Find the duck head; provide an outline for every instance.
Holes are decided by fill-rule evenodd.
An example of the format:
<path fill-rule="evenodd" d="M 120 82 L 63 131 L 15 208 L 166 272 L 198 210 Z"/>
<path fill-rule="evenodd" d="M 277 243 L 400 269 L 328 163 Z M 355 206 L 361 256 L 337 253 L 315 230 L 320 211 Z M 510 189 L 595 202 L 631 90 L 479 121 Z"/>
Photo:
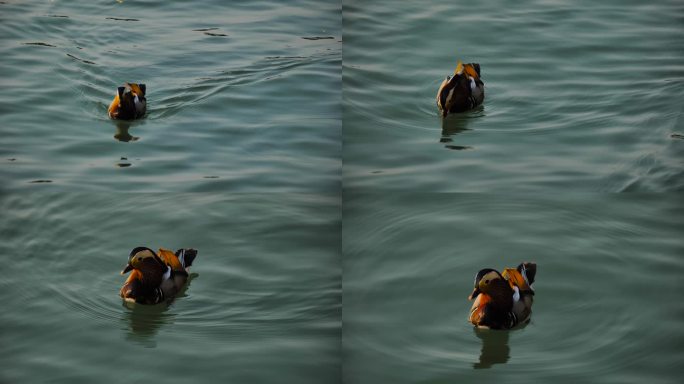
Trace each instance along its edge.
<path fill-rule="evenodd" d="M 168 268 L 159 256 L 152 250 L 146 247 L 137 247 L 132 250 L 129 255 L 128 263 L 122 271 L 121 274 L 123 275 L 133 270 L 139 271 L 144 280 L 150 280 L 146 282 L 152 285 L 161 283 L 164 274 Z"/>
<path fill-rule="evenodd" d="M 146 113 L 146 100 L 145 96 L 146 92 L 146 84 L 125 83 L 125 85 L 117 88 L 117 93 L 119 104 L 117 118 L 120 119 L 129 120 L 141 117 Z"/>
<path fill-rule="evenodd" d="M 487 268 L 479 271 L 475 278 L 473 291 L 468 299 L 473 301 L 478 295 L 483 294 L 488 296 L 491 298 L 491 302 L 499 304 L 503 306 L 508 306 L 512 305 L 513 291 L 509 284 L 499 272 L 491 268 Z"/>

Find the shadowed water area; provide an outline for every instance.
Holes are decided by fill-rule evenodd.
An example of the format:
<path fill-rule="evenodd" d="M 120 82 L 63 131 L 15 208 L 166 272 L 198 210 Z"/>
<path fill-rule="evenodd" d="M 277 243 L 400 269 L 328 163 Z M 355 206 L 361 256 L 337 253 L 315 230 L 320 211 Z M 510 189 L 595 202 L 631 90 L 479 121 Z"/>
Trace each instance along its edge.
<path fill-rule="evenodd" d="M 304 192 L 337 191 L 340 182 L 341 4 L 335 1 L 236 2 L 206 1 L 201 3 L 160 1 L 30 2 L 7 1 L 0 3 L 0 52 L 4 66 L 0 98 L 2 142 L 0 146 L 0 174 L 7 189 L 62 189 L 159 191 L 271 191 Z M 148 108 L 146 118 L 130 123 L 110 121 L 106 108 L 123 82 L 146 83 Z"/>
<path fill-rule="evenodd" d="M 204 194 L 68 194 L 29 193 L 0 199 L 3 215 L 0 230 L 5 256 L 0 290 L 4 308 L 0 316 L 0 383 L 86 383 L 103 382 L 331 383 L 340 381 L 340 222 L 339 199 L 311 195 L 244 195 L 228 197 Z M 141 245 L 156 249 L 190 247 L 198 249 L 186 289 L 171 304 L 125 306 L 118 292 L 126 277 L 119 274 L 127 262 L 130 250 Z"/>
<path fill-rule="evenodd" d="M 344 1 L 343 116 L 344 188 L 382 188 L 423 191 L 536 191 L 553 189 L 567 191 L 668 191 L 684 189 L 684 120 L 681 115 L 684 110 L 684 4 L 680 1 L 643 2 L 639 1 L 531 1 L 512 4 L 497 0 L 460 3 L 444 0 L 429 3 L 381 1 L 366 2 Z M 441 81 L 453 72 L 458 60 L 481 63 L 486 96 L 483 107 L 441 120 L 434 100 Z"/>
<path fill-rule="evenodd" d="M 343 213 L 343 382 L 348 383 L 486 383 L 502 381 L 509 383 L 677 383 L 681 373 L 684 303 L 681 299 L 684 245 L 682 241 L 684 211 L 677 195 L 648 194 L 512 197 L 484 194 L 345 194 Z M 538 269 L 534 286 L 536 291 L 531 321 L 525 328 L 511 331 L 476 331 L 467 320 L 471 304 L 467 299 L 473 288 L 473 280 L 479 269 L 513 267 L 524 261 L 536 261 Z"/>

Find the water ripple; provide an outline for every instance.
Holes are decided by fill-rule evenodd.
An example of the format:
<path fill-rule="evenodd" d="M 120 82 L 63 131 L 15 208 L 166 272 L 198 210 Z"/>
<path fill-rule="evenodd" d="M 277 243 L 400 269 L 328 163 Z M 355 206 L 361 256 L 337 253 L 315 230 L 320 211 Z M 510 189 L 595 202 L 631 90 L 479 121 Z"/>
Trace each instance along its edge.
<path fill-rule="evenodd" d="M 587 191 L 669 191 L 682 189 L 681 151 L 672 150 L 665 136 L 671 134 L 681 108 L 683 71 L 680 26 L 681 5 L 671 2 L 641 6 L 639 13 L 628 12 L 617 2 L 587 6 L 539 4 L 512 9 L 491 1 L 459 10 L 444 0 L 427 7 L 417 5 L 391 6 L 383 2 L 371 4 L 349 4 L 345 11 L 344 91 L 345 181 L 349 187 L 445 191 L 535 190 L 553 188 Z M 440 81 L 454 69 L 457 60 L 481 63 L 486 96 L 483 108 L 441 122 L 434 99 Z M 454 151 L 430 131 L 441 131 L 443 139 L 458 141 L 456 148 L 472 147 L 473 151 Z M 652 165 L 642 164 L 653 157 Z M 557 24 L 548 20 L 566 20 Z"/>
<path fill-rule="evenodd" d="M 451 381 L 457 378 L 475 381 L 495 375 L 499 368 L 531 380 L 542 381 L 561 374 L 583 382 L 599 376 L 613 377 L 627 369 L 634 373 L 634 363 L 662 359 L 653 355 L 662 342 L 672 349 L 661 327 L 652 327 L 655 318 L 662 319 L 662 324 L 672 324 L 674 313 L 667 305 L 654 305 L 660 295 L 672 297 L 677 274 L 683 267 L 674 257 L 678 229 L 676 196 L 579 196 L 523 198 L 476 194 L 353 194 L 345 199 L 344 254 L 344 344 L 349 361 L 347 373 L 372 381 L 381 379 L 399 382 Z M 532 321 L 526 328 L 510 331 L 474 331 L 466 319 L 470 304 L 465 298 L 472 289 L 472 277 L 480 268 L 514 266 L 524 260 L 536 261 L 539 267 Z M 673 364 L 672 357 L 662 364 Z"/>

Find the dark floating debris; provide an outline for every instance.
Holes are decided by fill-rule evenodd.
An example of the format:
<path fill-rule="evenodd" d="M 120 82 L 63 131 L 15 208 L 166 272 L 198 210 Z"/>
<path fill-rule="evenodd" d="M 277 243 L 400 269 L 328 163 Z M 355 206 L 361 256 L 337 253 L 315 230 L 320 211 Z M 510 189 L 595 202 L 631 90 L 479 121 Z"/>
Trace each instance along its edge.
<path fill-rule="evenodd" d="M 69 16 L 63 15 L 55 15 L 50 14 L 46 15 L 47 17 L 60 18 L 69 18 Z"/>
<path fill-rule="evenodd" d="M 84 63 L 87 64 L 95 65 L 97 63 L 87 60 L 81 59 L 75 56 L 68 53 L 66 55 L 74 59 Z"/>
<path fill-rule="evenodd" d="M 38 180 L 30 181 L 30 183 L 52 183 L 52 180 L 42 179 Z"/>
<path fill-rule="evenodd" d="M 55 45 L 47 44 L 49 43 L 37 42 L 29 42 L 27 43 L 23 43 L 23 45 L 44 46 L 47 47 L 56 47 Z"/>
<path fill-rule="evenodd" d="M 129 160 L 125 157 L 121 157 L 120 160 Z"/>
<path fill-rule="evenodd" d="M 682 134 L 676 133 L 674 133 L 670 135 L 671 138 L 676 139 L 684 139 L 684 135 Z"/>
<path fill-rule="evenodd" d="M 6 160 L 11 161 L 16 161 L 16 158 L 9 158 Z"/>
<path fill-rule="evenodd" d="M 473 149 L 473 147 L 469 146 L 450 145 L 445 145 L 446 148 L 454 150 L 466 150 Z"/>
<path fill-rule="evenodd" d="M 309 40 L 317 40 L 332 39 L 336 39 L 332 36 L 316 36 L 312 37 L 302 37 L 302 39 Z"/>
<path fill-rule="evenodd" d="M 209 179 L 217 179 L 220 177 L 218 176 L 205 176 L 202 178 Z"/>
<path fill-rule="evenodd" d="M 193 29 L 193 31 L 202 32 L 206 35 L 210 36 L 219 37 L 225 37 L 229 36 L 227 34 L 219 33 L 207 32 L 210 31 L 218 30 L 220 28 L 213 27 L 211 28 L 207 28 Z"/>
<path fill-rule="evenodd" d="M 373 174 L 379 174 L 383 172 L 384 171 L 378 170 L 370 172 Z"/>
<path fill-rule="evenodd" d="M 106 17 L 106 19 L 120 21 L 140 21 L 139 19 L 129 18 L 124 18 L 110 17 Z"/>

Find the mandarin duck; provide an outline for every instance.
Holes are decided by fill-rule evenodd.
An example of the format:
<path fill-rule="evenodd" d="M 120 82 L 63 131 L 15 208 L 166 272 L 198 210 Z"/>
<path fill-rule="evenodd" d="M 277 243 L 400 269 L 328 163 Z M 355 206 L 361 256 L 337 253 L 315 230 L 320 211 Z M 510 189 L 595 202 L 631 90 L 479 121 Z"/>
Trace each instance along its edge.
<path fill-rule="evenodd" d="M 180 249 L 175 252 L 160 248 L 157 254 L 148 247 L 138 247 L 130 251 L 128 263 L 121 273 L 122 275 L 131 272 L 120 291 L 120 295 L 125 301 L 143 304 L 156 304 L 174 297 L 185 284 L 188 278 L 188 270 L 197 255 L 197 251 L 193 249 Z"/>
<path fill-rule="evenodd" d="M 126 83 L 122 87 L 118 87 L 117 92 L 114 99 L 109 106 L 108 111 L 109 117 L 113 119 L 127 120 L 131 120 L 142 117 L 146 114 L 146 100 L 145 96 L 146 92 L 146 84 Z"/>
<path fill-rule="evenodd" d="M 504 329 L 510 329 L 520 324 L 525 324 L 530 321 L 534 292 L 532 287 L 536 273 L 536 264 L 531 262 L 523 262 L 516 268 L 506 268 L 502 273 L 490 268 L 480 270 L 475 277 L 474 289 L 468 299 L 474 300 L 469 317 L 470 322 L 479 328 Z"/>
<path fill-rule="evenodd" d="M 436 98 L 439 109 L 441 111 L 442 117 L 446 117 L 449 113 L 462 112 L 474 108 L 484 102 L 484 84 L 480 77 L 480 65 L 475 63 L 464 64 L 459 60 L 453 76 L 447 76 L 440 86 Z"/>

